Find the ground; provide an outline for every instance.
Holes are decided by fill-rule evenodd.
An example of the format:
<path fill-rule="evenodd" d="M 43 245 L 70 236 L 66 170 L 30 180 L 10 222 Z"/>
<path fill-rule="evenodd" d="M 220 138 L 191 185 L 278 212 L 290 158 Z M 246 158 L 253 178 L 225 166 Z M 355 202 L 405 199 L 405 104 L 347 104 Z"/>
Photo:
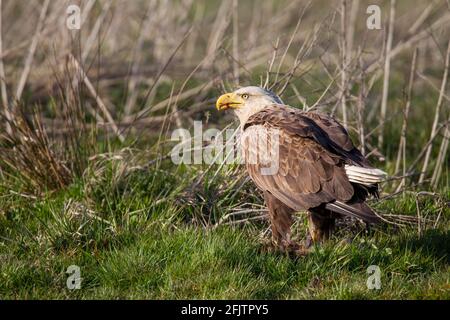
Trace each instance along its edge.
<path fill-rule="evenodd" d="M 267 249 L 269 234 L 264 232 L 269 224 L 266 220 L 233 225 L 222 224 L 215 227 L 212 220 L 207 226 L 194 222 L 200 204 L 188 205 L 172 200 L 155 204 L 153 197 L 165 194 L 171 199 L 181 196 L 175 188 L 177 181 L 172 177 L 163 177 L 147 172 L 138 172 L 124 177 L 115 182 L 98 179 L 94 182 L 78 181 L 64 191 L 50 193 L 39 199 L 30 198 L 3 190 L 2 203 L 8 209 L 0 214 L 0 295 L 2 299 L 20 298 L 45 299 L 88 298 L 161 299 L 414 299 L 450 299 L 450 292 L 448 210 L 443 210 L 436 229 L 423 227 L 420 237 L 416 226 L 399 228 L 389 225 L 367 230 L 357 225 L 352 227 L 341 226 L 334 237 L 326 244 L 318 246 L 306 257 L 294 258 Z M 416 216 L 415 196 L 406 194 L 381 202 L 376 208 L 384 212 L 401 212 L 406 215 Z M 82 279 L 80 290 L 68 290 L 66 269 L 71 265 L 79 265 Z M 369 276 L 366 269 L 371 265 L 379 266 L 381 273 L 381 290 L 369 290 L 366 283 Z M 434 221 L 440 208 L 431 200 L 420 201 L 421 213 Z M 295 228 L 300 237 L 304 236 L 306 217 L 299 213 Z M 224 210 L 226 205 L 219 202 L 210 212 Z M 89 213 L 82 203 L 90 203 L 97 213 Z M 203 207 L 201 214 L 208 213 Z M 250 191 L 253 184 L 247 183 Z"/>

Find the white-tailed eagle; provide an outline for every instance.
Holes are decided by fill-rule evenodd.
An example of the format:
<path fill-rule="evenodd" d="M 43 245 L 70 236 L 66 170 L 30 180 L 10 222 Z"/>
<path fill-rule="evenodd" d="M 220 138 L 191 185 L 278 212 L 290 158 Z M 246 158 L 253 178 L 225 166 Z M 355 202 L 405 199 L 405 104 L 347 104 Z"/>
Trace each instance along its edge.
<path fill-rule="evenodd" d="M 216 104 L 217 110 L 232 109 L 239 118 L 241 125 L 241 154 L 245 162 L 248 173 L 256 185 L 263 191 L 271 222 L 272 236 L 275 243 L 283 249 L 304 250 L 291 240 L 292 213 L 307 210 L 309 214 L 309 240 L 315 242 L 327 239 L 330 235 L 335 224 L 335 219 L 344 216 L 351 216 L 369 223 L 376 223 L 380 221 L 379 217 L 365 202 L 369 195 L 378 196 L 378 183 L 385 179 L 386 173 L 371 166 L 368 161 L 353 144 L 346 130 L 333 118 L 323 113 L 302 111 L 283 104 L 282 100 L 275 94 L 262 88 L 250 86 L 220 96 Z M 275 161 L 275 166 L 270 164 Z"/>

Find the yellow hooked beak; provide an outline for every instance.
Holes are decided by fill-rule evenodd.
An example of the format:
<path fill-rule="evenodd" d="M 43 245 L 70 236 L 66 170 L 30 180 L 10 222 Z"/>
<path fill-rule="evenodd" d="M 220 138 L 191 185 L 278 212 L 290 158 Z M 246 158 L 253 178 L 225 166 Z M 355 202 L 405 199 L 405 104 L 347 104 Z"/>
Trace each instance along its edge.
<path fill-rule="evenodd" d="M 224 94 L 217 99 L 216 106 L 217 110 L 225 110 L 229 108 L 237 108 L 244 103 L 244 100 L 238 95 L 234 93 L 226 93 L 228 94 Z"/>

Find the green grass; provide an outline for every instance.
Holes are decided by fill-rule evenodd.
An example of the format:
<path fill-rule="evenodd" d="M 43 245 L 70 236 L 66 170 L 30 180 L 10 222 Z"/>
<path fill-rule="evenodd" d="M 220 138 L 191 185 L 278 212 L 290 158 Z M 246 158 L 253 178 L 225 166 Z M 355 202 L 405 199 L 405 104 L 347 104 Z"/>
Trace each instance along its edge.
<path fill-rule="evenodd" d="M 450 299 L 449 251 L 450 235 L 448 230 L 449 212 L 444 210 L 437 229 L 427 228 L 420 237 L 414 227 L 397 229 L 389 225 L 367 232 L 362 229 L 339 229 L 335 236 L 325 245 L 315 247 L 312 253 L 305 257 L 293 258 L 277 252 L 268 251 L 260 235 L 267 227 L 267 221 L 235 225 L 222 225 L 216 228 L 211 227 L 218 219 L 210 217 L 209 228 L 198 222 L 200 216 L 222 215 L 229 211 L 229 206 L 254 189 L 251 183 L 244 184 L 241 192 L 228 201 L 217 201 L 226 197 L 232 190 L 233 177 L 222 176 L 216 181 L 227 181 L 232 187 L 225 187 L 209 179 L 197 194 L 199 199 L 190 204 L 180 201 L 185 195 L 186 182 L 196 177 L 196 173 L 182 168 L 162 171 L 158 168 L 121 175 L 120 165 L 113 161 L 103 164 L 103 170 L 88 175 L 65 190 L 35 200 L 1 189 L 0 234 L 0 299 L 97 299 L 101 298 L 152 299 L 369 299 Z M 415 215 L 415 197 L 406 195 L 376 205 L 380 211 Z M 70 290 L 66 288 L 67 269 L 72 264 L 81 268 L 82 283 L 80 290 Z M 367 290 L 367 267 L 371 265 L 378 265 L 381 270 L 382 290 Z M 422 213 L 435 220 L 438 211 L 437 204 L 425 199 L 421 204 Z M 303 236 L 305 232 L 304 219 L 299 219 L 295 228 Z M 352 237 L 352 243 L 340 241 Z M 158 203 L 156 199 L 168 199 Z"/>
<path fill-rule="evenodd" d="M 233 209 L 244 209 L 263 204 L 261 194 L 252 183 L 245 180 L 244 169 L 231 164 L 217 171 L 217 167 L 190 165 L 175 166 L 170 161 L 154 162 L 147 169 L 131 171 L 128 169 L 170 151 L 170 144 L 155 144 L 159 149 L 147 147 L 155 143 L 155 135 L 148 141 L 140 136 L 135 146 L 148 151 L 127 148 L 117 152 L 116 142 L 100 141 L 96 152 L 107 151 L 113 155 L 98 155 L 88 163 L 86 170 L 65 190 L 30 193 L 30 188 L 20 172 L 8 170 L 8 175 L 0 176 L 0 299 L 99 299 L 103 298 L 156 299 L 370 299 L 450 299 L 450 272 L 449 268 L 450 226 L 448 167 L 444 165 L 441 183 L 436 191 L 440 197 L 421 196 L 419 200 L 420 214 L 430 220 L 419 235 L 417 226 L 398 228 L 386 225 L 368 231 L 356 225 L 339 228 L 329 243 L 316 247 L 307 257 L 295 258 L 267 250 L 268 221 L 253 221 L 242 224 L 214 226 Z M 407 163 L 411 163 L 427 139 L 421 128 L 429 126 L 430 118 L 423 114 L 427 100 L 423 99 L 421 108 L 415 108 L 408 135 Z M 415 188 L 408 185 L 409 192 L 372 204 L 378 211 L 388 214 L 417 215 Z M 392 173 L 395 162 L 398 138 L 398 121 L 387 126 L 386 152 L 387 160 L 375 165 Z M 82 279 L 81 290 L 67 290 L 67 268 L 72 265 L 80 266 Z M 369 290 L 366 285 L 369 265 L 378 265 L 381 270 L 382 290 Z M 300 213 L 294 228 L 299 239 L 304 237 L 307 229 L 305 215 Z M 384 186 L 385 193 L 393 193 L 395 183 Z M 212 110 L 212 118 L 219 118 Z M 432 225 L 440 216 L 437 226 Z"/>

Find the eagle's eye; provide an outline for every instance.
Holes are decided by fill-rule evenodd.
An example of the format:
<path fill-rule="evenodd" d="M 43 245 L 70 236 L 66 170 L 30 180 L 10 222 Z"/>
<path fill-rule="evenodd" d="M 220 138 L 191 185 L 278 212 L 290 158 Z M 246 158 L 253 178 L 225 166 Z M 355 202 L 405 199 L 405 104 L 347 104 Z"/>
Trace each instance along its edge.
<path fill-rule="evenodd" d="M 249 98 L 249 94 L 242 94 L 241 97 L 246 100 Z"/>

